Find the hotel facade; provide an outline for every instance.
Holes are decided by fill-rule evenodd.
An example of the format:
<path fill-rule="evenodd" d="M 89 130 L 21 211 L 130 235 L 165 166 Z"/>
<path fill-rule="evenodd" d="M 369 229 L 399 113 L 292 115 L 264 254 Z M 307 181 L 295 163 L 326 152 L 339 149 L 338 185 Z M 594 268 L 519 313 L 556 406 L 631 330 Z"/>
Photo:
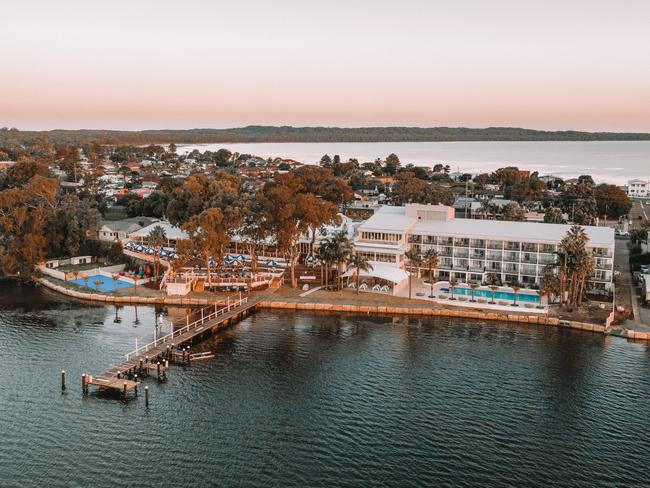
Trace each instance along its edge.
<path fill-rule="evenodd" d="M 355 253 L 367 258 L 371 263 L 378 277 L 386 277 L 392 281 L 396 289 L 406 274 L 404 270 L 408 264 L 404 254 L 410 249 L 416 249 L 423 253 L 430 249 L 435 249 L 439 257 L 439 267 L 434 271 L 439 280 L 455 279 L 462 283 L 476 282 L 484 283 L 486 273 L 493 273 L 500 277 L 502 283 L 519 283 L 526 287 L 538 286 L 546 266 L 555 264 L 558 259 L 558 246 L 570 228 L 570 225 L 466 219 L 455 219 L 454 208 L 440 205 L 408 204 L 404 206 L 383 206 L 369 219 L 360 225 L 354 240 Z M 584 226 L 589 239 L 587 246 L 594 254 L 596 269 L 590 280 L 594 289 L 609 292 L 613 288 L 614 230 L 606 227 Z"/>

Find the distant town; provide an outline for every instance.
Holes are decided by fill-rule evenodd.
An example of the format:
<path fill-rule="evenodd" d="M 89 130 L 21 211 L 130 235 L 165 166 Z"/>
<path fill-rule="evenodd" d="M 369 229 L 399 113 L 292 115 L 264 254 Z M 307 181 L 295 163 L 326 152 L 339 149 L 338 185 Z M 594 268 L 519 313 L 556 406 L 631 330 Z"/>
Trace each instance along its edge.
<path fill-rule="evenodd" d="M 281 285 L 307 292 L 315 288 L 380 294 L 445 304 L 498 309 L 521 306 L 546 312 L 551 305 L 582 307 L 593 300 L 609 314 L 613 306 L 617 270 L 615 264 L 616 237 L 624 241 L 629 260 L 640 278 L 647 269 L 647 221 L 643 201 L 650 196 L 650 182 L 633 178 L 626 187 L 595 183 L 589 174 L 566 180 L 511 166 L 478 175 L 454 171 L 444 162 L 433 162 L 429 167 L 412 165 L 393 154 L 374 161 L 342 160 L 337 154 L 323 155 L 318 165 L 308 165 L 295 160 L 234 153 L 226 149 L 180 154 L 176 145 L 110 145 L 97 142 L 76 146 L 53 142 L 44 136 L 0 148 L 0 268 L 5 277 L 30 277 L 34 269 L 70 286 L 124 294 L 124 288 L 168 295 L 258 290 Z M 631 302 L 618 307 L 622 316 L 633 313 Z M 96 273 L 89 277 L 85 267 Z"/>

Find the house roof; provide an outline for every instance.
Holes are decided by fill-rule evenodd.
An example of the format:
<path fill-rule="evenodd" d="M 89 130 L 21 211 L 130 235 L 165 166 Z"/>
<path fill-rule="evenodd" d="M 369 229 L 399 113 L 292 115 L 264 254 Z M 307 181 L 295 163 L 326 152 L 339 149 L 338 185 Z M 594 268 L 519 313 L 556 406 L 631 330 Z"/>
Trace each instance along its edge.
<path fill-rule="evenodd" d="M 148 237 L 150 233 L 154 228 L 158 226 L 162 227 L 165 232 L 167 239 L 179 240 L 188 239 L 188 234 L 180 228 L 173 225 L 166 221 L 159 221 L 145 227 L 131 234 L 130 237 L 139 237 L 144 238 Z"/>

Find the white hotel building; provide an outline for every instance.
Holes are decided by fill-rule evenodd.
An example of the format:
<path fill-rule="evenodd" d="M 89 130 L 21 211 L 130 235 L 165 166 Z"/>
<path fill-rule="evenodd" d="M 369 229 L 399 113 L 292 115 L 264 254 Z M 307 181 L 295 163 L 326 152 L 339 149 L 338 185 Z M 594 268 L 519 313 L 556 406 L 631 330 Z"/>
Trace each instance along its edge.
<path fill-rule="evenodd" d="M 435 275 L 441 280 L 448 280 L 452 277 L 461 282 L 483 282 L 486 273 L 494 273 L 499 276 L 504 284 L 518 282 L 528 287 L 538 284 L 546 265 L 556 263 L 558 245 L 569 229 L 570 225 L 466 219 L 455 219 L 454 208 L 441 205 L 408 204 L 404 206 L 383 206 L 369 219 L 360 225 L 354 240 L 354 252 L 369 259 L 374 268 L 367 275 L 393 282 L 393 289 L 403 288 L 406 277 L 405 266 L 405 252 L 417 246 L 423 253 L 430 248 L 437 249 L 440 263 Z M 585 230 L 589 238 L 588 247 L 593 250 L 597 268 L 591 280 L 595 289 L 612 290 L 614 243 L 615 239 L 613 228 L 585 226 Z"/>

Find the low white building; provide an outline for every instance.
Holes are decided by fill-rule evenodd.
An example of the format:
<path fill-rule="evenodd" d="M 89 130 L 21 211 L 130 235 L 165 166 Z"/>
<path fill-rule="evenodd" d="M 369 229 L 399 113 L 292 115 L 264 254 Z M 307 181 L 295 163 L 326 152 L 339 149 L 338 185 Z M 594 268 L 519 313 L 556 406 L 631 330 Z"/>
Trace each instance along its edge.
<path fill-rule="evenodd" d="M 505 283 L 521 283 L 525 286 L 538 285 L 546 266 L 556 263 L 559 243 L 570 229 L 570 225 L 487 220 L 455 219 L 454 208 L 441 205 L 408 204 L 404 206 L 383 206 L 369 219 L 360 225 L 354 241 L 355 253 L 364 256 L 382 275 L 386 275 L 385 268 L 390 267 L 404 270 L 406 262 L 405 253 L 414 247 L 423 253 L 432 248 L 438 252 L 439 264 L 434 274 L 441 280 L 455 279 L 461 282 L 484 282 L 486 273 L 494 273 Z M 590 280 L 595 289 L 612 290 L 614 243 L 614 232 L 612 228 L 584 226 L 589 239 L 588 246 L 594 254 L 597 269 Z M 405 273 L 394 278 L 406 277 Z M 402 283 L 394 282 L 397 287 Z"/>
<path fill-rule="evenodd" d="M 646 197 L 650 196 L 650 180 L 634 179 L 628 181 L 628 195 L 631 197 Z"/>
<path fill-rule="evenodd" d="M 111 242 L 118 240 L 124 242 L 129 239 L 129 236 L 133 233 L 152 223 L 153 219 L 145 217 L 136 217 L 114 221 L 104 221 L 98 233 L 98 238 L 100 241 Z"/>

